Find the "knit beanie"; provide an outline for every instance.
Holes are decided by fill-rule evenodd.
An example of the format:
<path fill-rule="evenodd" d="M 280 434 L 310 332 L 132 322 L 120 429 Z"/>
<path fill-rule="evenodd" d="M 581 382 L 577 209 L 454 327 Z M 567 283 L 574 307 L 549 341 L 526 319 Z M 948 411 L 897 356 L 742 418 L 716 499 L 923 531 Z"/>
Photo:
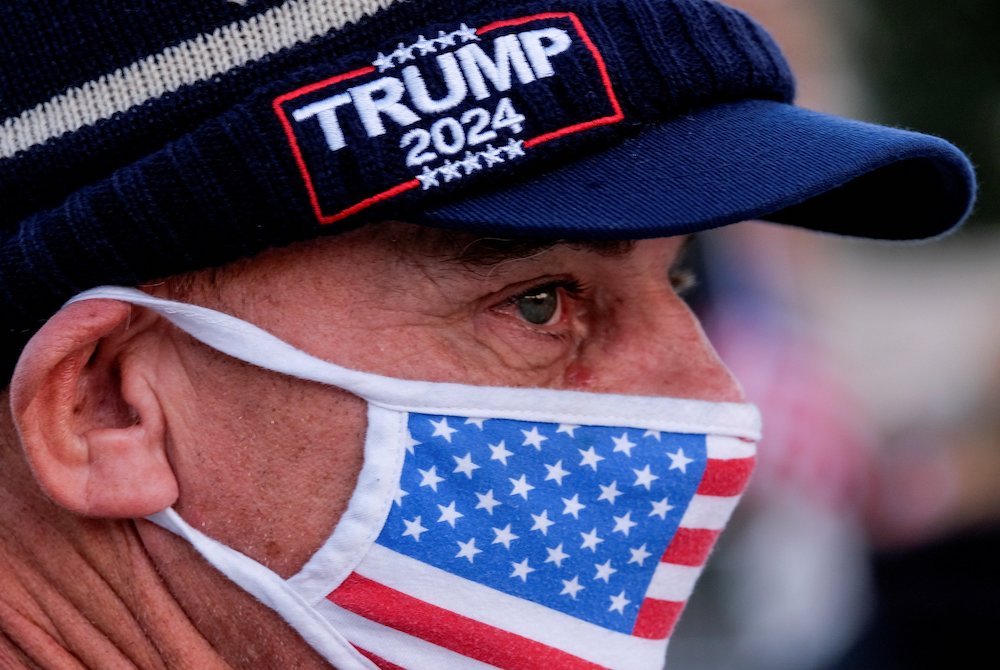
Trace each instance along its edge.
<path fill-rule="evenodd" d="M 46 318 L 77 292 L 101 284 L 129 285 L 224 263 L 274 247 L 387 218 L 501 235 L 559 238 L 639 238 L 691 232 L 753 217 L 856 235 L 900 239 L 937 236 L 961 222 L 971 206 L 975 183 L 964 155 L 942 140 L 817 115 L 792 106 L 794 81 L 772 39 L 744 14 L 710 0 L 220 0 L 41 0 L 0 6 L 0 202 L 0 373 L 5 383 L 24 343 Z"/>

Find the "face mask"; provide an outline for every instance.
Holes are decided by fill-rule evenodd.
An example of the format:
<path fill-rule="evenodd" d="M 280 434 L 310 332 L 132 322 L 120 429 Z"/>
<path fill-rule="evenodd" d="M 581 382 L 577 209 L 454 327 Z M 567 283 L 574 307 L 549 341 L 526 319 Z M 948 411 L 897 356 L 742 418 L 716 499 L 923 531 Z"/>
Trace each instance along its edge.
<path fill-rule="evenodd" d="M 262 565 L 193 529 L 171 508 L 150 518 L 188 541 L 217 569 L 283 617 L 312 647 L 337 668 L 627 668 L 631 670 L 662 669 L 669 636 L 714 543 L 733 510 L 752 469 L 759 430 L 758 410 L 748 405 L 538 389 L 498 388 L 401 380 L 346 369 L 308 355 L 251 324 L 205 308 L 157 299 L 132 289 L 99 288 L 74 299 L 110 298 L 149 308 L 206 345 L 258 367 L 347 390 L 368 402 L 364 465 L 348 508 L 330 537 L 299 573 L 286 581 Z"/>

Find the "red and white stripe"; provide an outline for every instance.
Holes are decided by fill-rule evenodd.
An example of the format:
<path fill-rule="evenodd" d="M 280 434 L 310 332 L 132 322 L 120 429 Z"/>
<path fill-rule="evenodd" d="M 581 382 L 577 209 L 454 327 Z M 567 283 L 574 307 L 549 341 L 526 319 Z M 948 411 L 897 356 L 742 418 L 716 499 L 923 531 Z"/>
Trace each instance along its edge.
<path fill-rule="evenodd" d="M 669 639 L 698 578 L 719 535 L 726 524 L 747 485 L 755 463 L 755 445 L 737 438 L 709 436 L 707 440 L 708 461 L 704 475 L 674 537 L 661 559 L 652 579 L 633 631 L 634 636 L 652 639 Z"/>
<path fill-rule="evenodd" d="M 616 632 L 454 575 L 376 544 L 351 576 L 318 607 L 359 650 L 382 668 L 453 668 L 458 670 L 494 667 L 529 670 L 539 667 L 661 669 L 669 638 L 723 525 L 727 522 L 749 478 L 754 462 L 754 445 L 736 438 L 708 437 L 708 462 L 705 474 L 675 536 L 658 565 L 631 635 Z"/>

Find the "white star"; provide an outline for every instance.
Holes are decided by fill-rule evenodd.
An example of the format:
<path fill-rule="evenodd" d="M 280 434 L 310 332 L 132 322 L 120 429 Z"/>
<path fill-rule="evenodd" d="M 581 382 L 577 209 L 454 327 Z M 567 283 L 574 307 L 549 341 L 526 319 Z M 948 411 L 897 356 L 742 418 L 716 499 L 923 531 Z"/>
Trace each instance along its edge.
<path fill-rule="evenodd" d="M 661 431 L 646 430 L 643 436 L 645 438 L 650 437 L 654 438 L 659 443 L 661 439 Z"/>
<path fill-rule="evenodd" d="M 559 460 L 556 464 L 552 465 L 545 464 L 545 467 L 548 471 L 545 481 L 555 480 L 561 487 L 562 479 L 570 473 L 562 468 L 562 460 Z"/>
<path fill-rule="evenodd" d="M 420 55 L 426 55 L 434 52 L 438 49 L 435 40 L 428 40 L 422 35 L 420 35 L 417 42 L 413 45 L 420 51 Z"/>
<path fill-rule="evenodd" d="M 415 59 L 414 53 L 415 46 L 412 45 L 408 46 L 401 42 L 397 44 L 397 48 L 392 55 L 397 58 L 400 64 L 407 61 Z"/>
<path fill-rule="evenodd" d="M 631 512 L 627 512 L 625 515 L 618 517 L 619 516 L 614 517 L 615 521 L 615 526 L 612 532 L 622 532 L 624 536 L 628 536 L 631 529 L 638 524 L 630 519 Z"/>
<path fill-rule="evenodd" d="M 619 571 L 612 567 L 610 558 L 603 564 L 595 564 L 595 568 L 597 571 L 594 578 L 595 581 L 600 579 L 608 583 L 611 576 L 612 575 Z"/>
<path fill-rule="evenodd" d="M 580 549 L 591 549 L 592 552 L 596 552 L 597 545 L 605 541 L 597 535 L 597 531 L 595 526 L 590 533 L 579 533 L 583 539 Z"/>
<path fill-rule="evenodd" d="M 416 175 L 422 186 L 422 190 L 428 190 L 434 187 L 440 186 L 440 182 L 438 178 L 438 169 L 431 169 L 426 166 L 424 166 L 421 174 Z"/>
<path fill-rule="evenodd" d="M 513 487 L 510 496 L 519 495 L 525 500 L 528 500 L 528 493 L 535 488 L 534 486 L 529 484 L 526 479 L 526 475 L 523 474 L 519 479 L 508 478 Z"/>
<path fill-rule="evenodd" d="M 525 582 L 528 574 L 535 571 L 535 569 L 529 566 L 527 557 L 519 563 L 515 562 L 510 562 L 513 567 L 513 571 L 510 576 L 511 578 L 520 577 L 524 583 Z"/>
<path fill-rule="evenodd" d="M 462 178 L 462 174 L 460 170 L 460 163 L 449 161 L 447 161 L 437 169 L 447 182 Z"/>
<path fill-rule="evenodd" d="M 541 435 L 538 431 L 537 426 L 533 426 L 531 431 L 520 430 L 524 436 L 524 441 L 522 446 L 527 446 L 529 445 L 535 447 L 536 451 L 540 451 L 542 442 L 547 440 L 548 438 Z"/>
<path fill-rule="evenodd" d="M 503 504 L 494 498 L 493 490 L 491 489 L 485 494 L 475 493 L 479 501 L 474 509 L 485 509 L 489 515 L 492 515 L 493 509 L 497 506 Z"/>
<path fill-rule="evenodd" d="M 626 454 L 629 458 L 631 455 L 631 450 L 637 446 L 637 445 L 629 440 L 627 431 L 617 438 L 612 438 L 615 444 L 613 451 L 615 453 L 621 452 Z"/>
<path fill-rule="evenodd" d="M 474 425 L 481 430 L 485 429 L 484 428 L 484 422 L 487 420 L 483 418 L 470 418 L 466 418 L 465 425 Z"/>
<path fill-rule="evenodd" d="M 654 481 L 660 478 L 656 475 L 652 474 L 648 463 L 643 470 L 632 469 L 636 476 L 636 480 L 633 486 L 643 486 L 648 492 L 653 481 Z"/>
<path fill-rule="evenodd" d="M 474 154 L 470 151 L 466 151 L 465 158 L 460 162 L 467 176 L 473 172 L 482 170 L 483 168 L 480 162 L 480 157 L 476 154 Z"/>
<path fill-rule="evenodd" d="M 377 57 L 372 64 L 377 67 L 380 73 L 388 70 L 393 67 L 393 59 L 391 54 L 389 55 L 379 52 Z"/>
<path fill-rule="evenodd" d="M 678 451 L 672 454 L 667 454 L 671 460 L 671 464 L 668 470 L 679 469 L 682 473 L 686 474 L 686 469 L 687 465 L 694 462 L 694 459 L 689 458 L 684 454 L 683 449 L 678 449 Z"/>
<path fill-rule="evenodd" d="M 575 438 L 574 431 L 580 427 L 576 425 L 566 424 L 560 424 L 557 429 L 556 433 L 563 433 L 568 435 Z"/>
<path fill-rule="evenodd" d="M 499 148 L 495 148 L 492 144 L 487 144 L 487 150 L 480 152 L 480 154 L 487 162 L 487 168 L 497 164 L 506 162 L 503 156 L 503 150 Z"/>
<path fill-rule="evenodd" d="M 456 510 L 456 502 L 452 501 L 447 507 L 439 504 L 437 506 L 441 514 L 441 515 L 437 522 L 447 522 L 453 529 L 455 526 L 455 521 L 459 518 L 463 517 L 464 515 Z"/>
<path fill-rule="evenodd" d="M 456 558 L 460 558 L 463 557 L 468 559 L 470 563 L 473 563 L 475 557 L 478 553 L 482 553 L 482 550 L 476 548 L 475 543 L 476 542 L 475 538 L 471 538 L 469 541 L 464 543 L 460 541 L 456 542 L 460 547 L 460 551 L 456 554 Z"/>
<path fill-rule="evenodd" d="M 539 515 L 531 514 L 534 524 L 531 529 L 532 531 L 536 530 L 540 530 L 543 535 L 547 535 L 547 531 L 550 526 L 554 525 L 554 521 L 549 520 L 547 510 L 545 510 Z"/>
<path fill-rule="evenodd" d="M 437 38 L 434 38 L 434 41 L 439 43 L 443 47 L 455 46 L 455 34 L 446 33 L 443 31 L 439 31 L 439 34 Z"/>
<path fill-rule="evenodd" d="M 421 443 L 413 438 L 412 434 L 408 430 L 405 437 L 404 444 L 405 448 L 408 453 L 413 454 L 414 452 L 414 447 L 419 445 Z"/>
<path fill-rule="evenodd" d="M 420 541 L 420 535 L 428 530 L 421 525 L 421 516 L 418 516 L 414 519 L 409 521 L 404 519 L 404 524 L 406 528 L 402 535 L 404 537 L 409 536 L 413 537 L 416 541 Z"/>
<path fill-rule="evenodd" d="M 644 561 L 652 555 L 651 553 L 647 551 L 647 545 L 643 544 L 642 546 L 636 549 L 629 549 L 631 557 L 627 564 L 637 563 L 642 568 Z"/>
<path fill-rule="evenodd" d="M 495 532 L 495 538 L 491 544 L 501 544 L 509 551 L 511 542 L 520 538 L 511 531 L 511 524 L 509 524 L 503 529 L 495 528 L 491 529 Z"/>
<path fill-rule="evenodd" d="M 447 421 L 447 418 L 442 418 L 438 423 L 430 419 L 430 423 L 434 426 L 434 431 L 432 437 L 443 437 L 450 444 L 452 440 L 452 436 L 457 430 L 450 427 Z"/>
<path fill-rule="evenodd" d="M 409 494 L 400 487 L 397 487 L 397 490 L 393 497 L 394 502 L 396 505 L 401 507 L 402 502 L 402 498 Z"/>
<path fill-rule="evenodd" d="M 618 497 L 624 494 L 617 489 L 617 482 L 613 481 L 609 486 L 599 485 L 601 493 L 597 501 L 606 500 L 613 505 L 617 497 Z"/>
<path fill-rule="evenodd" d="M 557 568 L 561 568 L 562 562 L 570 556 L 563 552 L 563 544 L 561 543 L 555 548 L 546 548 L 548 555 L 544 562 L 547 563 L 554 563 Z"/>
<path fill-rule="evenodd" d="M 444 481 L 444 478 L 438 476 L 436 472 L 436 466 L 433 466 L 428 470 L 417 469 L 422 476 L 420 486 L 426 486 L 431 488 L 436 494 L 438 483 Z"/>
<path fill-rule="evenodd" d="M 505 448 L 505 443 L 502 439 L 498 445 L 488 445 L 492 453 L 491 460 L 496 460 L 502 462 L 506 467 L 507 463 L 507 457 L 511 456 L 514 454 Z"/>
<path fill-rule="evenodd" d="M 508 159 L 512 159 L 521 156 L 525 156 L 524 145 L 524 141 L 512 139 L 510 141 L 503 149 L 507 154 Z"/>
<path fill-rule="evenodd" d="M 588 450 L 577 449 L 582 457 L 580 465 L 589 465 L 596 472 L 598 462 L 605 460 L 603 457 L 597 454 L 595 449 L 592 445 Z"/>
<path fill-rule="evenodd" d="M 649 516 L 658 516 L 665 521 L 666 514 L 674 508 L 673 506 L 668 504 L 668 500 L 666 497 L 659 502 L 653 501 L 651 502 L 653 509 L 649 514 Z"/>
<path fill-rule="evenodd" d="M 578 577 L 577 575 L 571 580 L 560 580 L 563 584 L 563 589 L 560 593 L 560 595 L 568 595 L 575 600 L 578 592 L 586 588 L 579 584 Z"/>
<path fill-rule="evenodd" d="M 572 499 L 562 498 L 562 501 L 565 506 L 563 514 L 567 514 L 572 515 L 575 519 L 579 520 L 579 511 L 586 508 L 586 505 L 580 503 L 578 499 L 579 498 L 578 494 L 575 494 Z"/>
<path fill-rule="evenodd" d="M 476 32 L 476 30 L 468 27 L 465 23 L 462 23 L 459 29 L 453 32 L 454 35 L 462 40 L 462 42 L 479 41 L 480 39 Z"/>
<path fill-rule="evenodd" d="M 462 473 L 471 479 L 473 471 L 480 468 L 480 467 L 472 461 L 471 452 L 462 458 L 456 456 L 452 456 L 456 463 L 456 466 L 452 473 Z"/>
<path fill-rule="evenodd" d="M 617 611 L 624 615 L 624 608 L 632 602 L 625 597 L 624 589 L 618 596 L 609 596 L 612 604 L 609 608 L 609 611 Z"/>

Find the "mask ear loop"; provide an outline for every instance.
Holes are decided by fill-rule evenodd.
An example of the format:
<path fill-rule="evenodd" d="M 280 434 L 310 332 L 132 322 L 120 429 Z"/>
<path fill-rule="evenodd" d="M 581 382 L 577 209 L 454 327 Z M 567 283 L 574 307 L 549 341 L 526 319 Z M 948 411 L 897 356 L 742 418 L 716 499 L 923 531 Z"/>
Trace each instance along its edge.
<path fill-rule="evenodd" d="M 258 327 L 232 316 L 203 307 L 156 298 L 134 288 L 100 287 L 80 294 L 69 302 L 104 298 L 127 302 L 153 310 L 196 339 L 222 353 L 267 370 L 340 388 L 386 409 L 431 414 L 473 416 L 479 418 L 502 418 L 551 423 L 587 423 L 685 433 L 709 433 L 760 440 L 760 414 L 754 406 L 741 403 L 724 403 L 687 399 L 588 393 L 580 391 L 515 387 L 468 386 L 463 384 L 396 379 L 344 367 L 308 354 Z"/>
<path fill-rule="evenodd" d="M 196 530 L 183 520 L 176 511 L 171 508 L 147 517 L 151 522 L 185 539 L 212 565 L 236 584 L 283 617 L 303 638 L 314 649 L 335 667 L 345 670 L 378 670 L 376 666 L 358 652 L 339 632 L 299 595 L 277 574 L 250 558 L 226 546 Z"/>
<path fill-rule="evenodd" d="M 296 348 L 257 326 L 224 313 L 195 305 L 157 298 L 134 288 L 103 286 L 83 292 L 69 300 L 67 304 L 92 299 L 112 299 L 147 308 L 157 313 L 197 340 L 226 355 L 262 368 L 294 377 L 339 387 L 361 397 L 368 398 L 367 387 L 373 385 L 379 376 L 343 367 L 316 357 Z"/>
<path fill-rule="evenodd" d="M 159 526 L 185 539 L 212 565 L 248 593 L 279 614 L 303 637 L 307 643 L 335 667 L 347 670 L 377 670 L 376 666 L 362 655 L 285 580 L 261 564 L 194 529 L 172 507 L 146 518 Z M 357 376 L 363 381 L 365 375 L 310 356 L 257 327 L 227 315 L 200 307 L 158 299 L 135 289 L 120 287 L 101 287 L 81 294 L 69 302 L 91 299 L 114 299 L 150 308 L 205 344 L 233 357 L 258 366 L 313 381 L 330 384 L 330 371 Z"/>

